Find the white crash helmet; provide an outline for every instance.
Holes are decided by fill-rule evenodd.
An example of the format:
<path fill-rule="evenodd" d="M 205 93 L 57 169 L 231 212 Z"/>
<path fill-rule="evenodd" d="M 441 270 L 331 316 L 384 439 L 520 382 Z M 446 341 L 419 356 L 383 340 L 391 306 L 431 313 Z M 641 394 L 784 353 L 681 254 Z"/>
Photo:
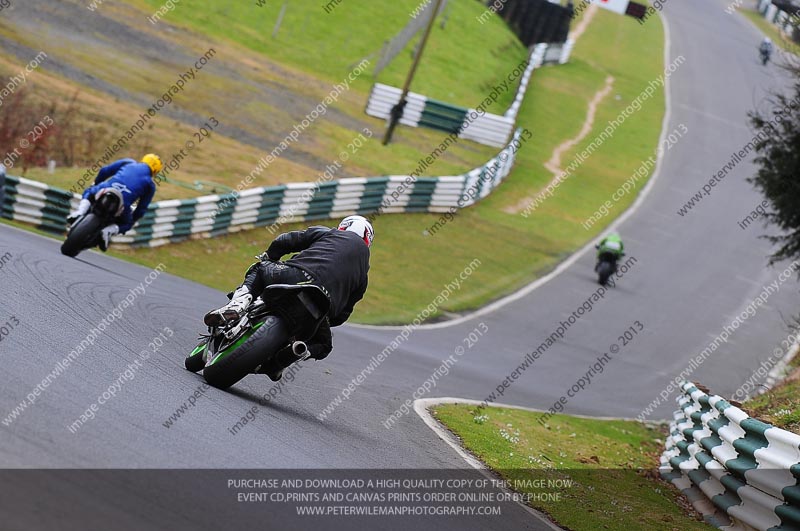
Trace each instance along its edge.
<path fill-rule="evenodd" d="M 374 230 L 370 222 L 362 216 L 354 215 L 343 219 L 338 226 L 338 230 L 350 231 L 355 233 L 362 237 L 367 246 L 371 247 L 374 237 Z"/>

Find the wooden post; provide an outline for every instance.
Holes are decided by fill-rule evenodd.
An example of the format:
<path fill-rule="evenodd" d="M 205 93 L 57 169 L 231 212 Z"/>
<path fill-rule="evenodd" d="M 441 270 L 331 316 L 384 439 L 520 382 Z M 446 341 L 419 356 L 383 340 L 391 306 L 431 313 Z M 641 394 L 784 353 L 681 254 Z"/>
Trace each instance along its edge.
<path fill-rule="evenodd" d="M 285 0 L 284 4 L 282 6 L 272 33 L 272 39 L 276 38 L 286 11 L 288 4 L 289 0 Z"/>
<path fill-rule="evenodd" d="M 409 72 L 404 85 L 400 100 L 393 108 L 390 114 L 390 120 L 382 144 L 386 145 L 390 142 L 397 123 L 402 116 L 405 107 L 407 103 L 406 99 L 414 76 L 421 59 L 422 55 L 435 22 L 437 15 L 444 0 L 437 0 L 431 16 Z"/>

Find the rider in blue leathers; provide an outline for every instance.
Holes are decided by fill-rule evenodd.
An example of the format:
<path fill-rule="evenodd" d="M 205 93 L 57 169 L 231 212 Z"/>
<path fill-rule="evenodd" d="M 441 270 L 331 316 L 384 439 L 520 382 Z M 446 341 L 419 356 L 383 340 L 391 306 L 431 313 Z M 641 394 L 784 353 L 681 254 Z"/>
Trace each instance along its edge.
<path fill-rule="evenodd" d="M 153 154 L 146 154 L 139 163 L 129 158 L 121 159 L 101 168 L 96 177 L 94 185 L 84 191 L 82 198 L 77 210 L 68 216 L 67 221 L 71 223 L 87 213 L 97 195 L 107 188 L 113 188 L 120 192 L 123 199 L 123 212 L 115 219 L 115 223 L 103 228 L 100 248 L 103 252 L 107 250 L 111 236 L 127 232 L 146 212 L 149 205 L 155 194 L 156 186 L 153 179 L 161 170 L 163 166 L 159 157 Z M 132 205 L 138 201 L 135 210 Z"/>

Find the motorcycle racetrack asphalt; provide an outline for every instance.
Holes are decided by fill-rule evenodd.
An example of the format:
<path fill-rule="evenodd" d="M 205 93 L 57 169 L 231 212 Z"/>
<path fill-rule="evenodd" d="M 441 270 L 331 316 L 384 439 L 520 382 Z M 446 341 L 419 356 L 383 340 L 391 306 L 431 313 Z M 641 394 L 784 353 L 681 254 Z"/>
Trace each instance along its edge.
<path fill-rule="evenodd" d="M 119 528 L 218 528 L 220 522 L 302 528 L 288 513 L 262 514 L 256 505 L 238 504 L 224 491 L 229 472 L 209 469 L 463 469 L 469 466 L 411 411 L 387 429 L 383 423 L 459 348 L 474 343 L 423 398 L 450 396 L 484 400 L 517 366 L 597 291 L 593 249 L 587 247 L 568 267 L 529 293 L 476 316 L 415 330 L 402 339 L 402 328 L 346 326 L 334 330 L 334 351 L 324 362 L 307 362 L 278 389 L 264 376 L 249 376 L 228 392 L 203 387 L 202 377 L 183 370 L 183 360 L 203 330 L 202 314 L 226 301 L 224 294 L 177 277 L 170 271 L 157 272 L 94 252 L 84 252 L 75 260 L 60 255 L 58 241 L 1 225 L 0 246 L 12 255 L 0 268 L 0 322 L 14 325 L 0 341 L 6 383 L 0 388 L 0 460 L 3 469 L 54 469 L 50 471 L 3 471 L 14 485 L 0 503 L 12 529 L 81 516 L 87 529 L 113 518 Z M 682 55 L 686 59 L 670 78 L 667 134 L 682 126 L 688 132 L 663 154 L 657 179 L 645 200 L 618 226 L 631 261 L 623 278 L 568 327 L 496 400 L 545 410 L 583 376 L 600 356 L 619 346 L 606 367 L 567 404 L 566 413 L 634 418 L 639 415 L 684 368 L 788 266 L 766 266 L 771 249 L 758 222 L 744 230 L 737 225 L 762 199 L 744 179 L 753 174 L 752 155 L 738 165 L 683 217 L 676 212 L 753 137 L 745 116 L 772 88 L 789 85 L 776 65 L 760 66 L 757 51 L 760 34 L 743 16 L 726 14 L 723 0 L 703 3 L 673 0 L 663 8 L 670 35 L 667 63 Z M 796 309 L 795 273 L 690 376 L 719 395 L 733 394 L 789 333 L 785 323 Z M 503 528 L 550 529 L 518 504 L 504 505 Z M 495 529 L 491 516 L 436 520 L 441 529 Z M 174 476 L 98 473 L 90 478 L 68 469 L 120 469 L 176 469 Z M 675 405 L 673 392 L 646 417 L 650 420 L 668 419 Z M 373 368 L 340 404 L 333 402 L 372 362 Z M 389 520 L 369 520 L 371 529 L 407 528 Z M 377 368 L 372 360 L 401 335 L 396 347 Z M 117 308 L 119 314 L 94 338 L 91 331 Z M 84 348 L 67 367 L 56 365 L 83 342 Z M 619 337 L 632 326 L 638 331 L 627 346 Z M 94 404 L 93 418 L 74 424 Z M 61 493 L 60 502 L 43 503 L 53 493 Z M 474 342 L 464 339 L 477 329 L 483 332 Z M 35 391 L 53 370 L 59 374 Z M 307 517 L 308 528 L 315 528 L 317 517 Z M 187 489 L 175 492 L 174 477 Z M 25 401 L 15 419 L 8 416 Z M 162 347 L 150 345 L 161 334 Z"/>

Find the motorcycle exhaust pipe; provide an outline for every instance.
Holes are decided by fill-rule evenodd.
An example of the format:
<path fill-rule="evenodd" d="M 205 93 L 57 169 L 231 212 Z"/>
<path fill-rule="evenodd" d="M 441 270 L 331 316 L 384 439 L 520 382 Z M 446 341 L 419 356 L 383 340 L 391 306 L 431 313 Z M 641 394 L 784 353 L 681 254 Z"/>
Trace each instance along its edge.
<path fill-rule="evenodd" d="M 292 351 L 297 358 L 307 358 L 310 354 L 307 346 L 305 342 L 301 341 L 295 341 L 292 345 Z"/>

